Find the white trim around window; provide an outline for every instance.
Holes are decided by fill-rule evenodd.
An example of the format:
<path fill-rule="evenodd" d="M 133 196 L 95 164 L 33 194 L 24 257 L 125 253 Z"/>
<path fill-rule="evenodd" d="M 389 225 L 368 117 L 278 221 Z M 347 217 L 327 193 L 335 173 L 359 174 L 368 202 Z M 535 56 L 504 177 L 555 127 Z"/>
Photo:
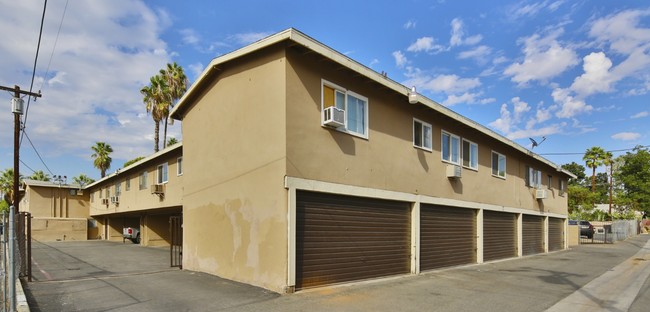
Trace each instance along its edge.
<path fill-rule="evenodd" d="M 478 171 L 478 145 L 475 143 L 466 139 L 462 139 L 462 163 L 463 167 L 473 170 Z"/>
<path fill-rule="evenodd" d="M 430 152 L 432 151 L 432 128 L 431 124 L 425 122 L 417 119 L 413 117 L 413 146 L 417 148 L 423 149 Z"/>
<path fill-rule="evenodd" d="M 461 164 L 460 149 L 461 141 L 459 136 L 455 135 L 444 130 L 441 130 L 441 157 L 442 161 L 454 164 L 459 165 Z"/>
<path fill-rule="evenodd" d="M 178 157 L 177 160 L 177 176 L 182 176 L 183 174 L 183 157 Z"/>
<path fill-rule="evenodd" d="M 491 170 L 492 176 L 504 179 L 506 178 L 506 171 L 507 165 L 506 160 L 506 156 L 497 152 L 493 151 L 491 153 Z"/>
<path fill-rule="evenodd" d="M 335 91 L 331 98 L 334 103 L 328 103 L 328 108 L 333 105 L 344 110 L 345 122 L 345 126 L 337 129 L 338 131 L 366 139 L 368 139 L 369 123 L 369 105 L 368 98 L 323 79 L 321 79 L 321 126 L 326 127 L 323 123 L 323 114 L 325 106 L 326 92 L 326 87 Z"/>
<path fill-rule="evenodd" d="M 157 184 L 164 184 L 168 182 L 168 163 L 166 162 L 162 164 L 157 166 L 156 173 L 156 180 Z"/>

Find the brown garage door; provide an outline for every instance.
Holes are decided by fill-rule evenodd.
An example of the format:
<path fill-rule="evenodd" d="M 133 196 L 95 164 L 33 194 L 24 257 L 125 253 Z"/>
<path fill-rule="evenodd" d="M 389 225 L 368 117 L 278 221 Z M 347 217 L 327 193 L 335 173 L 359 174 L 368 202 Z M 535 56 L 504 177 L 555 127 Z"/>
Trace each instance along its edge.
<path fill-rule="evenodd" d="M 410 203 L 301 191 L 297 192 L 296 255 L 296 289 L 300 289 L 364 279 L 410 273 Z"/>
<path fill-rule="evenodd" d="M 564 246 L 564 219 L 556 218 L 549 218 L 549 251 L 563 250 Z"/>
<path fill-rule="evenodd" d="M 484 246 L 483 253 L 483 257 L 484 261 L 488 261 L 513 257 L 517 256 L 516 223 L 516 215 L 511 213 L 488 211 L 484 211 L 483 218 L 483 232 L 484 236 L 483 241 Z"/>
<path fill-rule="evenodd" d="M 523 215 L 522 220 L 522 255 L 529 255 L 536 254 L 544 252 L 544 222 L 543 217 L 537 216 L 527 215 Z"/>
<path fill-rule="evenodd" d="M 421 233 L 420 250 L 420 266 L 421 270 L 427 270 L 444 267 L 474 263 L 476 262 L 476 221 L 475 210 L 422 204 L 421 207 L 421 214 L 420 229 Z"/>

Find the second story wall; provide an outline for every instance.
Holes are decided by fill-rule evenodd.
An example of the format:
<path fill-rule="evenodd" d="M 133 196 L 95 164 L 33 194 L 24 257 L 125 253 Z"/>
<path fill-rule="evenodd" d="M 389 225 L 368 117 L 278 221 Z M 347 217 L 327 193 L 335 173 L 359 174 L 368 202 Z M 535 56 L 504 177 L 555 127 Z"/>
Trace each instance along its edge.
<path fill-rule="evenodd" d="M 89 196 L 86 192 L 82 192 L 77 188 L 66 185 L 60 186 L 54 184 L 46 186 L 36 185 L 27 185 L 25 195 L 21 201 L 21 211 L 26 211 L 31 213 L 33 217 L 56 218 L 87 218 L 89 215 L 89 203 L 88 205 Z M 48 184 L 51 182 L 40 182 L 39 183 Z"/>

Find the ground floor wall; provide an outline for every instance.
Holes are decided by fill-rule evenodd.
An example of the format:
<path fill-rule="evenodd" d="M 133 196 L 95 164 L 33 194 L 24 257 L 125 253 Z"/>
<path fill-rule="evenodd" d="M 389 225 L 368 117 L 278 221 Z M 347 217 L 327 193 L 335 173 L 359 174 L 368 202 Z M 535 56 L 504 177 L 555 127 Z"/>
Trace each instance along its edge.
<path fill-rule="evenodd" d="M 130 227 L 139 230 L 140 236 L 140 243 L 142 246 L 155 247 L 168 247 L 171 243 L 171 236 L 170 217 L 175 216 L 180 216 L 182 211 L 182 207 L 167 207 L 163 208 L 140 211 L 136 214 L 130 213 L 123 213 L 92 216 L 96 221 L 99 239 L 107 240 L 111 241 L 130 242 L 129 240 L 125 241 L 123 237 L 123 228 Z"/>
<path fill-rule="evenodd" d="M 84 218 L 56 218 L 34 217 L 32 220 L 32 238 L 39 241 L 74 241 L 87 240 L 88 219 Z"/>

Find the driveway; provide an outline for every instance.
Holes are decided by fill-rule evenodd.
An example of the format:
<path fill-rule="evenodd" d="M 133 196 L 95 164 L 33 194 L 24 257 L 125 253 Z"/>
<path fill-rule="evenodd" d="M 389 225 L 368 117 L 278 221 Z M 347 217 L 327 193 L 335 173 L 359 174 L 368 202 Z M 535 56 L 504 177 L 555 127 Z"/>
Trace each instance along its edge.
<path fill-rule="evenodd" d="M 473 266 L 436 271 L 416 276 L 407 276 L 311 290 L 289 295 L 279 295 L 266 290 L 222 279 L 206 274 L 168 268 L 168 250 L 141 247 L 137 245 L 101 241 L 79 242 L 34 243 L 33 258 L 39 264 L 34 266 L 35 282 L 29 283 L 26 291 L 33 311 L 310 311 L 534 311 L 544 311 L 576 292 L 582 292 L 584 286 L 595 280 L 601 282 L 603 275 L 630 258 L 639 259 L 639 252 L 650 254 L 645 245 L 650 236 L 644 235 L 611 245 L 581 245 L 571 250 Z M 647 311 L 650 282 L 645 280 L 630 306 L 629 311 Z M 605 303 L 593 297 L 591 310 L 606 310 Z"/>

